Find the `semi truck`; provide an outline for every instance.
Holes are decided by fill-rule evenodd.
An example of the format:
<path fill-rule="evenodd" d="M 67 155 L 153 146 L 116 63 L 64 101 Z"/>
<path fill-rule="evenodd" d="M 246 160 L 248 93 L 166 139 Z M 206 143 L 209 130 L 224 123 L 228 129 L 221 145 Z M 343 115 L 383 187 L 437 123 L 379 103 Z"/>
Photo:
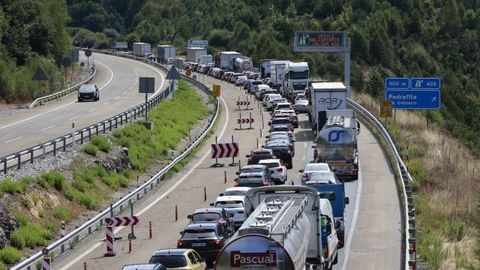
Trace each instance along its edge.
<path fill-rule="evenodd" d="M 309 67 L 307 62 L 287 62 L 287 68 L 285 74 L 285 78 L 281 89 L 281 93 L 290 100 L 294 100 L 294 95 L 295 91 L 304 91 L 308 88 L 309 74 Z"/>
<path fill-rule="evenodd" d="M 329 200 L 321 200 L 316 189 L 304 186 L 270 186 L 252 189 L 248 191 L 246 196 L 254 208 L 245 222 L 224 246 L 217 257 L 215 264 L 215 269 L 280 269 L 284 270 L 297 269 L 331 269 L 338 255 L 336 232 L 332 227 L 333 217 Z"/>
<path fill-rule="evenodd" d="M 260 64 L 260 71 L 261 77 L 262 79 L 269 78 L 270 78 L 270 67 L 271 61 L 275 61 L 275 59 L 261 59 Z"/>
<path fill-rule="evenodd" d="M 243 57 L 238 57 L 234 59 L 234 64 L 235 70 L 241 72 L 245 71 L 249 71 L 252 67 L 253 66 L 252 62 L 249 58 Z"/>
<path fill-rule="evenodd" d="M 133 54 L 136 56 L 140 57 L 144 57 L 150 54 L 151 54 L 151 46 L 149 43 L 137 42 L 135 43 L 133 43 Z"/>
<path fill-rule="evenodd" d="M 225 52 L 220 52 L 220 68 L 228 70 L 230 70 L 230 71 L 234 69 L 234 61 L 236 58 L 240 58 L 242 56 L 241 53 L 240 53 L 233 51 L 223 51 Z"/>
<path fill-rule="evenodd" d="M 199 64 L 203 65 L 212 64 L 213 66 L 213 56 L 211 55 L 201 55 L 203 56 L 199 56 L 196 62 Z"/>
<path fill-rule="evenodd" d="M 360 124 L 356 119 L 354 111 L 350 109 L 342 110 L 326 110 L 326 122 L 315 138 L 314 151 L 314 161 L 328 163 L 330 168 L 337 176 L 340 180 L 354 180 L 358 179 L 358 157 L 357 136 L 360 132 Z"/>
<path fill-rule="evenodd" d="M 272 88 L 279 89 L 282 87 L 284 81 L 288 63 L 290 61 L 282 60 L 276 60 L 270 62 L 270 83 Z"/>
<path fill-rule="evenodd" d="M 308 113 L 309 119 L 312 125 L 312 129 L 315 135 L 317 134 L 324 125 L 326 121 L 326 111 L 328 110 L 345 109 L 347 104 L 347 97 L 348 91 L 346 86 L 340 82 L 311 82 L 308 90 L 306 93 L 306 97 L 309 101 L 309 111 Z"/>
<path fill-rule="evenodd" d="M 156 50 L 156 57 L 158 62 L 163 63 L 167 63 L 169 59 L 175 59 L 176 55 L 176 49 L 174 46 L 170 45 L 157 45 Z"/>
<path fill-rule="evenodd" d="M 207 55 L 207 50 L 206 48 L 196 47 L 191 47 L 193 48 L 188 48 L 186 49 L 187 55 L 186 59 L 187 61 L 196 62 L 198 61 L 198 58 L 204 55 Z"/>

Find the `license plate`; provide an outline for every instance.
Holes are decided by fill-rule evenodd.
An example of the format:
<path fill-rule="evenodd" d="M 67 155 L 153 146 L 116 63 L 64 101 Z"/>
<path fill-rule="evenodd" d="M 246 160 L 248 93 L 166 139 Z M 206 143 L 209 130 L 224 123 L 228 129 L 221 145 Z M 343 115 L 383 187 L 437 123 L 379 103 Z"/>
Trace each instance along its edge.
<path fill-rule="evenodd" d="M 195 247 L 201 247 L 206 246 L 206 243 L 192 243 L 192 246 Z"/>

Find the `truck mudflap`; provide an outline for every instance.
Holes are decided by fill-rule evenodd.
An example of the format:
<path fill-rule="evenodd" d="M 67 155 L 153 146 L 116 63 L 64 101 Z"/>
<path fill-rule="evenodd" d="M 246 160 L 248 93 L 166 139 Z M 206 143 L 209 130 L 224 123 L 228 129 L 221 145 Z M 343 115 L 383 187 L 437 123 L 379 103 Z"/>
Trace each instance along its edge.
<path fill-rule="evenodd" d="M 357 180 L 358 178 L 358 164 L 354 163 L 341 162 L 335 161 L 336 162 L 326 161 L 331 169 L 339 179 L 344 180 Z"/>

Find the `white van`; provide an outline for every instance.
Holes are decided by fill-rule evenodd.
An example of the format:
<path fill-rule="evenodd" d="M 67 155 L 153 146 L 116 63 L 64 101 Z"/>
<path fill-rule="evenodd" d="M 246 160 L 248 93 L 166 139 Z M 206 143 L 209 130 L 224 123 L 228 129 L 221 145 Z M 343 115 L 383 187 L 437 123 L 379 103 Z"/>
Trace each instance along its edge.
<path fill-rule="evenodd" d="M 324 269 L 332 269 L 333 265 L 337 264 L 338 260 L 338 247 L 339 241 L 337 236 L 337 232 L 335 228 L 335 224 L 334 220 L 332 207 L 330 202 L 328 199 L 324 199 L 320 198 L 321 217 L 320 219 L 322 231 L 322 241 L 324 264 Z"/>

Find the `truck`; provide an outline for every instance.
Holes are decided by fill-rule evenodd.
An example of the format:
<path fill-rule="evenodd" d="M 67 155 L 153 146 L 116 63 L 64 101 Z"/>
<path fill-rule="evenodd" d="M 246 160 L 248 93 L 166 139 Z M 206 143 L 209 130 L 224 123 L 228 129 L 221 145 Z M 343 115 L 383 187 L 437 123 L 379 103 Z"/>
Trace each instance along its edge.
<path fill-rule="evenodd" d="M 276 89 L 278 90 L 282 87 L 286 73 L 287 65 L 289 61 L 283 60 L 276 60 L 270 62 L 270 81 L 271 87 Z"/>
<path fill-rule="evenodd" d="M 306 184 L 308 186 L 316 189 L 320 194 L 320 198 L 328 199 L 331 204 L 333 211 L 334 222 L 337 235 L 339 242 L 339 248 L 342 248 L 344 246 L 345 234 L 345 226 L 346 220 L 345 213 L 346 205 L 349 204 L 349 197 L 346 197 L 345 192 L 345 187 L 343 182 L 338 184 L 319 184 L 314 181 L 307 181 Z"/>
<path fill-rule="evenodd" d="M 186 49 L 187 55 L 186 59 L 187 61 L 196 62 L 198 61 L 198 58 L 204 55 L 207 55 L 207 50 L 206 48 L 196 47 L 191 47 L 193 48 L 188 48 Z"/>
<path fill-rule="evenodd" d="M 230 238 L 218 255 L 215 265 L 215 269 L 244 269 L 248 268 L 263 269 L 330 269 L 336 263 L 338 254 L 336 232 L 332 227 L 333 217 L 330 204 L 328 200 L 321 200 L 316 189 L 304 186 L 268 186 L 251 189 L 247 192 L 246 197 L 251 203 L 253 209 L 247 219 L 234 235 Z"/>
<path fill-rule="evenodd" d="M 199 56 L 196 62 L 199 64 L 207 65 L 208 64 L 213 64 L 213 56 L 211 55 L 202 55 L 200 56 Z"/>
<path fill-rule="evenodd" d="M 156 49 L 155 54 L 156 57 L 158 62 L 163 63 L 168 63 L 169 59 L 175 59 L 176 55 L 176 49 L 174 46 L 170 45 L 157 45 Z"/>
<path fill-rule="evenodd" d="M 326 122 L 326 111 L 328 110 L 345 109 L 347 104 L 347 97 L 348 91 L 346 86 L 340 82 L 313 82 L 309 84 L 309 88 L 306 93 L 306 97 L 309 101 L 309 109 L 308 116 L 311 123 L 314 134 L 315 136 Z"/>
<path fill-rule="evenodd" d="M 251 59 L 244 57 L 236 57 L 234 60 L 234 66 L 235 70 L 239 72 L 248 71 L 252 68 L 253 65 Z"/>
<path fill-rule="evenodd" d="M 275 59 L 261 59 L 260 64 L 260 71 L 261 77 L 262 79 L 269 78 L 270 78 L 270 65 L 271 61 L 275 61 Z"/>
<path fill-rule="evenodd" d="M 242 56 L 241 53 L 240 53 L 233 51 L 223 51 L 225 52 L 220 52 L 220 68 L 232 71 L 234 70 L 234 61 L 236 58 L 240 58 Z"/>
<path fill-rule="evenodd" d="M 356 119 L 354 111 L 350 109 L 342 110 L 327 110 L 326 115 L 327 121 L 317 135 L 315 139 L 314 149 L 314 162 L 322 162 L 327 163 L 331 169 L 340 180 L 358 180 L 358 170 L 359 166 L 357 140 L 357 136 L 360 132 L 360 124 Z"/>
<path fill-rule="evenodd" d="M 151 54 L 151 46 L 149 43 L 137 42 L 135 43 L 133 43 L 133 54 L 136 56 L 140 57 L 144 57 L 150 54 Z"/>
<path fill-rule="evenodd" d="M 287 67 L 284 80 L 283 85 L 281 89 L 281 93 L 286 97 L 292 101 L 294 100 L 295 96 L 295 91 L 304 91 L 308 88 L 309 76 L 309 67 L 307 62 L 287 62 Z"/>

